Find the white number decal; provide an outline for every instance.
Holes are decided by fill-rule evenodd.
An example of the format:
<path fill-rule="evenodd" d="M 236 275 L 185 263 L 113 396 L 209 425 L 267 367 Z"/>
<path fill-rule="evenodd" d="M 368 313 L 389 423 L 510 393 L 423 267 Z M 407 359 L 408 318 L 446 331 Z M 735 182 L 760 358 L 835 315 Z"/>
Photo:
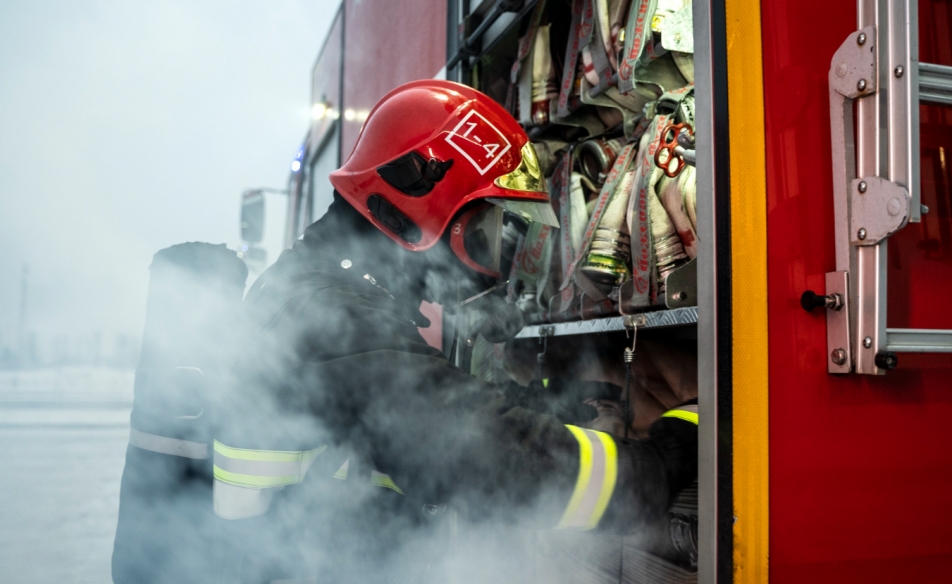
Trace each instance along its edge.
<path fill-rule="evenodd" d="M 511 148 L 509 138 L 483 116 L 471 109 L 447 134 L 445 140 L 467 160 L 480 174 L 484 174 L 506 154 Z"/>

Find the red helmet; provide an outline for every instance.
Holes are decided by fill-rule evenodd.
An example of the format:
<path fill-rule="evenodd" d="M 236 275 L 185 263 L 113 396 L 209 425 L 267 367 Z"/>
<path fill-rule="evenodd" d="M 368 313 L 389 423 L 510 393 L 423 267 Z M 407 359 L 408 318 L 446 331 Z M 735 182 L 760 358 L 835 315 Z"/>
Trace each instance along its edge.
<path fill-rule="evenodd" d="M 480 201 L 495 204 L 525 219 L 558 226 L 535 151 L 524 130 L 500 104 L 468 86 L 441 80 L 421 80 L 402 85 L 384 96 L 368 116 L 353 151 L 343 166 L 329 176 L 337 192 L 379 229 L 408 250 L 421 251 L 433 247 L 464 206 Z M 486 257 L 498 254 L 497 233 L 483 233 L 481 237 L 469 238 L 489 221 L 496 221 L 501 215 L 480 206 L 459 216 L 451 234 L 451 247 L 466 265 L 477 271 L 498 277 L 498 266 L 486 265 Z M 469 241 L 478 242 L 487 249 L 474 249 Z"/>

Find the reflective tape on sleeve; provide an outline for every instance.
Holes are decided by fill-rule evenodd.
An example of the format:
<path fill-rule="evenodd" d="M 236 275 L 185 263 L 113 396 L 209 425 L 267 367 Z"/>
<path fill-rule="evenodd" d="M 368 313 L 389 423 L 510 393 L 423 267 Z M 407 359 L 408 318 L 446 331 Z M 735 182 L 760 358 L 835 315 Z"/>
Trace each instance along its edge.
<path fill-rule="evenodd" d="M 664 413 L 661 417 L 676 418 L 698 425 L 699 421 L 698 409 L 698 405 L 694 404 L 677 407 Z"/>
<path fill-rule="evenodd" d="M 346 459 L 342 465 L 335 473 L 332 478 L 340 480 L 347 480 L 350 459 Z"/>
<path fill-rule="evenodd" d="M 258 516 L 267 512 L 271 504 L 273 495 L 277 488 L 251 488 L 232 485 L 216 479 L 213 483 L 213 507 L 215 514 L 224 519 L 234 520 Z"/>
<path fill-rule="evenodd" d="M 597 526 L 609 503 L 617 480 L 617 449 L 614 441 L 608 434 L 571 425 L 565 425 L 579 443 L 579 471 L 575 487 L 565 511 L 557 527 L 559 529 L 572 529 L 589 530 Z"/>
<path fill-rule="evenodd" d="M 371 474 L 371 484 L 379 487 L 388 488 L 402 495 L 405 493 L 396 485 L 389 475 L 374 470 Z"/>
<path fill-rule="evenodd" d="M 153 452 L 170 455 L 193 459 L 208 459 L 207 443 L 202 443 L 170 438 L 158 435 L 146 433 L 132 428 L 130 432 L 129 443 L 138 448 Z"/>
<path fill-rule="evenodd" d="M 390 489 L 402 495 L 405 493 L 398 487 L 389 475 L 375 470 L 371 471 L 371 477 L 370 481 L 373 486 L 381 487 Z M 349 467 L 350 459 L 347 459 L 337 471 L 332 476 L 333 479 L 344 480 L 348 480 Z"/>
<path fill-rule="evenodd" d="M 300 483 L 303 479 L 312 463 L 326 448 L 325 446 L 306 451 L 282 451 L 254 450 L 229 447 L 216 440 L 214 444 L 214 478 L 228 484 L 250 488 L 264 488 L 285 486 Z"/>

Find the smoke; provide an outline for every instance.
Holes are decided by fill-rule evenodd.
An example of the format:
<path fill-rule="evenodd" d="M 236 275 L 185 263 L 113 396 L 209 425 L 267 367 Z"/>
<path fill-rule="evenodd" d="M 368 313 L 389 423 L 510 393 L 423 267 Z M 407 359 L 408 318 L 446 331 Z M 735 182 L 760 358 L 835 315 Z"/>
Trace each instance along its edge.
<path fill-rule="evenodd" d="M 494 582 L 567 581 L 582 574 L 616 582 L 624 555 L 645 547 L 644 535 L 550 533 L 562 514 L 578 473 L 574 444 L 558 444 L 563 422 L 586 421 L 540 417 L 503 396 L 503 387 L 484 383 L 451 366 L 419 337 L 412 309 L 424 298 L 446 301 L 479 288 L 479 281 L 465 281 L 442 243 L 430 253 L 407 253 L 339 201 L 250 291 L 243 305 L 237 304 L 244 281 L 227 265 L 239 262 L 219 248 L 197 246 L 195 259 L 185 259 L 183 246 L 162 252 L 162 256 L 205 268 L 167 271 L 158 257 L 153 264 L 143 355 L 137 376 L 133 429 L 202 445 L 217 442 L 207 458 L 171 457 L 131 444 L 127 456 L 113 573 L 117 582 L 244 581 Z M 305 466 L 282 467 L 291 478 L 267 485 L 219 472 L 272 474 L 260 469 L 267 458 L 248 459 L 234 449 L 285 453 L 297 450 Z M 585 371 L 562 371 L 578 378 L 611 379 L 610 364 L 597 361 L 598 347 L 591 347 L 592 362 Z M 656 520 L 663 508 L 631 512 L 632 530 Z M 523 403 L 546 411 L 545 398 Z M 202 369 L 199 378 L 178 370 Z M 205 261 L 213 255 L 221 268 Z"/>
<path fill-rule="evenodd" d="M 524 571 L 525 553 L 507 554 L 532 531 L 516 531 L 515 525 L 534 526 L 559 515 L 555 495 L 528 498 L 521 484 L 496 500 L 488 494 L 501 488 L 491 483 L 521 469 L 493 468 L 503 460 L 498 451 L 498 429 L 471 414 L 496 392 L 450 367 L 417 337 L 415 324 L 402 316 L 402 305 L 369 281 L 342 268 L 335 252 L 348 252 L 358 267 L 382 253 L 378 245 L 362 249 L 363 242 L 329 249 L 308 246 L 309 238 L 297 246 L 300 258 L 284 257 L 285 274 L 266 274 L 264 288 L 253 288 L 246 312 L 234 305 L 244 286 L 224 252 L 211 246 L 179 247 L 162 252 L 153 263 L 143 354 L 137 377 L 133 429 L 199 444 L 215 439 L 237 449 L 321 451 L 298 484 L 256 490 L 269 501 L 250 518 L 227 520 L 213 514 L 209 459 L 184 460 L 130 446 L 127 456 L 113 573 L 118 581 L 181 581 L 189 575 L 220 576 L 226 581 L 263 581 L 310 576 L 351 581 L 444 581 L 449 573 L 468 581 L 508 581 Z M 398 261 L 389 274 L 411 272 L 429 264 L 387 242 Z M 396 488 L 388 490 L 370 483 L 375 471 L 390 475 Z M 198 378 L 177 376 L 172 370 L 198 367 L 204 373 Z M 171 269 L 170 261 L 203 268 Z M 322 297 L 322 284 L 339 284 Z M 219 499 L 213 502 L 220 514 L 228 515 Z M 213 255 L 223 265 L 217 268 L 206 261 Z M 334 478 L 346 464 L 349 476 Z M 571 466 L 569 459 L 548 464 Z"/>
<path fill-rule="evenodd" d="M 310 69 L 338 3 L 334 1 L 230 2 L 41 1 L 0 3 L 0 270 L 0 367 L 36 367 L 42 370 L 6 372 L 0 382 L 0 447 L 6 463 L 0 526 L 0 582 L 108 582 L 120 474 L 128 430 L 113 425 L 132 393 L 131 381 L 143 328 L 150 263 L 154 251 L 184 241 L 238 242 L 239 196 L 246 187 L 286 185 L 288 167 L 309 124 Z M 23 337 L 20 333 L 22 267 L 29 266 Z"/>
<path fill-rule="evenodd" d="M 188 2 L 130 3 L 111 0 L 45 1 L 0 4 L 0 160 L 0 340 L 0 349 L 17 350 L 21 267 L 30 266 L 27 333 L 36 336 L 41 358 L 56 337 L 78 339 L 101 331 L 106 338 L 141 335 L 149 258 L 158 249 L 190 239 L 238 244 L 239 193 L 254 186 L 284 187 L 290 162 L 309 124 L 310 69 L 338 3 L 333 1 L 237 2 Z"/>
<path fill-rule="evenodd" d="M 574 461 L 553 450 L 529 459 L 499 451 L 514 445 L 517 452 L 538 448 L 538 436 L 506 435 L 492 404 L 498 390 L 453 370 L 416 336 L 418 302 L 425 298 L 451 303 L 482 291 L 486 284 L 462 277 L 442 247 L 427 255 L 396 252 L 379 262 L 382 249 L 397 249 L 390 240 L 367 238 L 357 248 L 323 248 L 323 268 L 348 277 L 346 303 L 308 287 L 306 264 L 259 320 L 219 315 L 213 327 L 202 315 L 179 323 L 150 350 L 172 356 L 139 362 L 133 427 L 140 432 L 208 446 L 207 457 L 188 458 L 129 445 L 117 547 L 136 574 L 130 581 L 223 581 L 317 577 L 317 581 L 458 582 L 520 582 L 612 578 L 624 552 L 618 536 L 540 533 L 559 519 L 574 475 Z M 29 329 L 40 335 L 102 331 L 139 335 L 145 320 L 149 262 L 154 251 L 184 241 L 234 242 L 238 234 L 238 194 L 248 186 L 282 186 L 290 160 L 307 124 L 308 70 L 332 14 L 325 3 L 289 2 L 278 8 L 248 3 L 164 3 L 133 7 L 121 2 L 25 4 L 0 8 L 0 157 L 0 273 L 14 276 L 0 279 L 0 343 L 10 343 L 22 264 L 31 266 Z M 267 512 L 246 519 L 226 520 L 213 513 L 212 467 L 214 439 L 243 449 L 321 451 L 298 484 L 270 488 Z M 170 286 L 170 304 L 196 307 L 211 302 L 181 281 Z M 53 505 L 37 509 L 31 537 L 44 538 L 43 526 L 67 516 Z M 583 378 L 617 377 L 618 366 L 595 363 Z M 387 474 L 403 493 L 371 483 L 375 472 Z M 352 259 L 351 273 L 338 268 L 342 259 Z M 38 555 L 24 560 L 38 565 L 50 558 Z M 347 460 L 349 477 L 335 479 Z M 25 481 L 43 481 L 39 474 L 19 477 Z"/>

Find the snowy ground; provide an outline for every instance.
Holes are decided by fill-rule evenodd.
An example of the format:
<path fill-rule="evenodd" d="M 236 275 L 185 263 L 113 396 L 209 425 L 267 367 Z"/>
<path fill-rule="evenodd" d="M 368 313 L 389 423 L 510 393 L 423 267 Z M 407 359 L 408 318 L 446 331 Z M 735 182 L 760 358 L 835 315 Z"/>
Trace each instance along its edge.
<path fill-rule="evenodd" d="M 118 511 L 119 487 L 128 435 L 128 419 L 131 408 L 133 371 L 102 368 L 67 368 L 42 370 L 0 372 L 0 457 L 4 468 L 0 475 L 0 583 L 109 583 L 111 551 Z"/>

